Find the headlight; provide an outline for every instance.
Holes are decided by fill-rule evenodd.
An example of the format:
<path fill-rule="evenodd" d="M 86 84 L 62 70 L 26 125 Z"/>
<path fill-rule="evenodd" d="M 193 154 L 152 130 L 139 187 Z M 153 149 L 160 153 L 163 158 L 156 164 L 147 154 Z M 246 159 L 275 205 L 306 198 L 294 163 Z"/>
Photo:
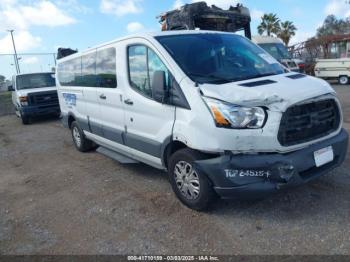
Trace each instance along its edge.
<path fill-rule="evenodd" d="M 235 105 L 211 98 L 203 97 L 212 114 L 216 124 L 216 126 L 220 127 L 238 129 L 253 129 L 262 128 L 264 124 L 266 119 L 266 115 L 265 110 L 259 107 L 244 107 Z"/>
<path fill-rule="evenodd" d="M 28 97 L 26 96 L 20 96 L 19 99 L 21 105 L 24 106 L 28 106 Z"/>

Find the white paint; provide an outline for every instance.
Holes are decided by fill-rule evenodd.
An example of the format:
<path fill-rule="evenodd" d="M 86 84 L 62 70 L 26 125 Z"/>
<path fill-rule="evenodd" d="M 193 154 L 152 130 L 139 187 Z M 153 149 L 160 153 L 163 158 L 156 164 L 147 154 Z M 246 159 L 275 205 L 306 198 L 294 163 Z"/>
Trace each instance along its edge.
<path fill-rule="evenodd" d="M 167 137 L 172 136 L 174 140 L 185 142 L 191 148 L 206 152 L 217 152 L 230 151 L 236 153 L 250 153 L 263 152 L 286 153 L 301 149 L 334 136 L 340 132 L 341 127 L 331 134 L 309 142 L 287 147 L 280 146 L 277 137 L 282 114 L 292 105 L 330 98 L 339 103 L 332 88 L 325 81 L 309 76 L 295 80 L 285 77 L 294 73 L 283 74 L 218 85 L 212 84 L 201 84 L 197 87 L 192 80 L 188 78 L 171 56 L 154 37 L 160 35 L 216 33 L 203 31 L 187 31 L 183 32 L 173 31 L 153 34 L 145 33 L 112 41 L 88 50 L 87 52 L 103 47 L 115 47 L 117 51 L 116 57 L 118 65 L 116 71 L 118 82 L 118 88 L 110 90 L 110 94 L 104 93 L 109 97 L 113 97 L 113 101 L 106 103 L 100 100 L 94 104 L 98 109 L 92 111 L 97 112 L 96 121 L 103 126 L 115 127 L 120 130 L 125 126 L 128 132 L 144 138 L 163 143 Z M 177 108 L 175 117 L 174 107 L 156 102 L 140 94 L 131 88 L 128 78 L 127 56 L 126 51 L 128 45 L 141 43 L 146 45 L 156 53 L 175 78 L 190 105 L 191 110 L 181 108 Z M 267 106 L 268 119 L 264 127 L 260 129 L 248 129 L 244 130 L 220 128 L 216 127 L 212 115 L 202 99 L 202 95 L 243 106 Z M 87 120 L 86 108 L 91 106 L 85 101 L 87 88 L 80 88 L 84 95 L 77 99 L 77 106 L 72 113 Z M 140 154 L 136 150 L 123 145 L 115 145 L 115 143 L 104 138 L 86 134 L 107 146 L 128 152 Z M 253 87 L 244 87 L 239 84 L 266 79 L 276 82 L 271 84 Z M 72 91 L 80 87 L 59 87 L 59 98 L 62 99 L 62 93 Z M 85 54 L 85 51 L 59 60 L 58 64 Z M 105 91 L 91 88 L 92 96 L 98 96 Z M 141 155 L 145 159 L 140 161 L 156 163 L 149 156 Z M 62 113 L 67 114 L 71 111 L 61 103 Z M 120 102 L 129 99 L 135 103 L 131 106 Z"/>

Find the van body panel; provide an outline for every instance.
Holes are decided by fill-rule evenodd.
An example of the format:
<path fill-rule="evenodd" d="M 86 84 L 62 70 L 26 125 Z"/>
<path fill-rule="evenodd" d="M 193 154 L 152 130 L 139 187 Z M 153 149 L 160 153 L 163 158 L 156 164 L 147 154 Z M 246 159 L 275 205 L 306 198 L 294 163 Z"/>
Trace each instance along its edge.
<path fill-rule="evenodd" d="M 339 134 L 321 142 L 312 145 L 304 149 L 291 152 L 287 154 L 276 154 L 278 153 L 264 154 L 238 155 L 228 154 L 211 159 L 198 161 L 194 164 L 196 169 L 204 173 L 210 178 L 214 185 L 214 190 L 223 198 L 255 199 L 260 198 L 272 193 L 275 193 L 284 189 L 304 184 L 317 178 L 327 173 L 342 164 L 345 158 L 348 146 L 348 133 L 343 129 Z M 327 147 L 332 146 L 334 157 L 334 161 L 318 168 L 315 167 L 314 152 Z"/>
<path fill-rule="evenodd" d="M 125 145 L 138 150 L 142 150 L 147 154 L 161 158 L 161 147 L 163 142 L 171 134 L 175 119 L 175 107 L 170 105 L 160 103 L 142 94 L 132 87 L 129 80 L 129 70 L 128 66 L 119 67 L 119 75 L 127 77 L 120 77 L 121 85 L 123 89 L 123 94 L 124 118 L 125 132 L 124 136 L 125 140 Z M 128 61 L 128 53 L 127 51 L 129 46 L 141 45 L 149 48 L 158 55 L 171 73 L 172 65 L 167 62 L 167 60 L 153 43 L 142 38 L 139 38 L 135 40 L 130 40 L 122 41 L 117 48 L 124 51 L 119 53 L 119 58 L 123 61 Z M 125 101 L 131 101 L 132 104 L 126 104 Z"/>
<path fill-rule="evenodd" d="M 201 74 L 202 79 L 211 78 L 207 81 L 199 81 L 182 65 L 176 63 L 174 55 L 180 49 L 178 42 L 172 42 L 176 52 L 168 51 L 169 45 L 165 49 L 156 37 L 161 36 L 189 34 L 233 34 L 220 32 L 194 31 L 174 31 L 157 34 L 144 34 L 123 38 L 88 50 L 87 52 L 112 47 L 116 49 L 116 88 L 61 86 L 58 80 L 60 103 L 64 121 L 68 122 L 71 115 L 81 126 L 86 138 L 105 148 L 160 169 L 166 169 L 171 152 L 167 152 L 168 145 L 175 145 L 175 151 L 185 147 L 204 153 L 209 159 L 194 162 L 193 169 L 208 177 L 215 191 L 223 197 L 237 195 L 274 192 L 284 185 L 286 187 L 304 183 L 329 171 L 342 163 L 346 154 L 348 139 L 347 132 L 342 129 L 342 117 L 341 107 L 334 91 L 328 83 L 323 80 L 295 73 L 285 73 L 284 68 L 261 49 L 253 46 L 257 59 L 240 64 L 249 73 L 240 77 L 243 81 Z M 160 103 L 153 99 L 152 86 L 146 84 L 150 79 L 149 50 L 153 51 L 150 56 L 156 56 L 165 67 L 164 74 L 164 96 Z M 249 112 L 258 112 L 263 120 L 256 124 L 258 120 L 250 126 L 234 126 L 231 114 L 243 109 Z M 189 106 L 184 107 L 171 105 L 171 93 L 165 88 L 174 88 L 165 81 L 176 81 Z M 288 137 L 290 131 L 293 140 L 295 134 L 304 128 L 313 134 L 315 126 L 324 128 L 332 120 L 332 128 L 313 136 L 295 139 L 296 143 L 284 143 L 284 136 Z M 319 169 L 313 151 L 332 148 L 335 159 Z M 213 51 L 207 52 L 208 62 L 213 61 L 219 63 L 220 58 L 230 60 L 230 49 L 220 46 Z M 145 46 L 147 70 L 142 61 L 144 53 L 139 51 L 129 52 L 129 47 Z M 225 122 L 220 124 L 213 108 L 213 104 L 222 110 Z M 279 68 L 272 73 L 260 73 L 266 63 Z M 302 121 L 302 127 L 295 131 L 288 121 Z M 82 55 L 78 53 L 59 60 L 59 64 Z M 311 177 L 304 179 L 297 179 L 310 171 Z M 182 62 L 190 60 L 184 50 Z M 133 80 L 129 79 L 130 69 L 135 76 Z M 292 177 L 299 180 L 295 183 L 290 183 Z M 249 69 L 251 64 L 254 64 L 251 75 Z M 182 44 L 186 47 L 187 41 L 182 40 Z M 302 111 L 310 110 L 304 116 Z M 286 126 L 281 125 L 286 118 Z M 266 61 L 253 63 L 262 59 Z M 220 82 L 209 81 L 213 79 Z"/>
<path fill-rule="evenodd" d="M 91 133 L 87 131 L 84 131 L 84 134 L 90 139 L 98 144 L 111 150 L 113 150 L 124 155 L 129 157 L 140 161 L 159 169 L 164 169 L 161 159 L 145 153 L 143 152 L 115 142 L 111 141 L 110 140 L 97 135 Z"/>
<path fill-rule="evenodd" d="M 290 73 L 279 75 L 266 77 L 252 80 L 248 80 L 232 83 L 218 85 L 203 84 L 200 87 L 205 96 L 221 99 L 234 104 L 248 106 L 268 106 L 270 110 L 284 112 L 287 108 L 289 106 L 298 102 L 326 94 L 335 94 L 335 92 L 329 85 L 329 84 L 319 79 L 309 76 L 297 79 L 291 79 L 287 76 L 292 76 L 296 73 Z M 252 87 L 240 86 L 243 84 L 253 82 L 259 80 L 272 80 L 274 83 Z"/>

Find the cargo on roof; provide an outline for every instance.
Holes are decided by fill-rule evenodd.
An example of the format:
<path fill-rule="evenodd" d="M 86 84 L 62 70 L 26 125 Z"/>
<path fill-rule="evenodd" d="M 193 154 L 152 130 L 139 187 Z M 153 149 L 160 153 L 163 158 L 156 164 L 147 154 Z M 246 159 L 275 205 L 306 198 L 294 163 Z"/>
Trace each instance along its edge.
<path fill-rule="evenodd" d="M 231 32 L 244 31 L 247 38 L 251 39 L 251 31 L 250 26 L 251 18 L 249 9 L 239 4 L 235 7 L 231 6 L 228 10 L 224 10 L 214 5 L 210 7 L 204 2 L 199 2 L 197 3 L 187 4 L 178 9 L 167 12 L 159 16 L 163 31 L 174 30 L 193 30 L 198 28 L 202 30 L 209 30 Z"/>

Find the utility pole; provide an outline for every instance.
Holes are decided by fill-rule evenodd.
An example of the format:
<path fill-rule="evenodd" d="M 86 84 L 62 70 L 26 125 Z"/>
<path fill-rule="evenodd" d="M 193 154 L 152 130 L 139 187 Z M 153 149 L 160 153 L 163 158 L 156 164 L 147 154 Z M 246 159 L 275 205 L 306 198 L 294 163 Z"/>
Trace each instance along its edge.
<path fill-rule="evenodd" d="M 18 59 L 17 53 L 15 45 L 15 43 L 13 35 L 14 30 L 8 30 L 6 31 L 10 32 L 12 40 L 14 51 L 15 63 L 17 74 L 20 74 L 20 69 Z"/>

